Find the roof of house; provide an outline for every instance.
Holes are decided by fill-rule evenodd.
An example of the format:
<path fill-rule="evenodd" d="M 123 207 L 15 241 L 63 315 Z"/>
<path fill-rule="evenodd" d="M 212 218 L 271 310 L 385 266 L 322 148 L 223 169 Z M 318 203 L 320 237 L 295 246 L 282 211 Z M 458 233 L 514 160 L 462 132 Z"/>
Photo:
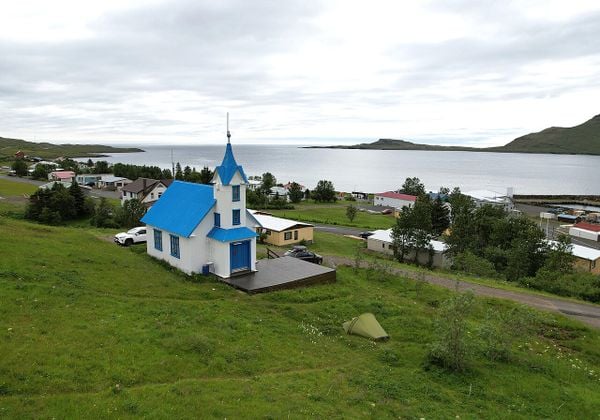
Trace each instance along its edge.
<path fill-rule="evenodd" d="M 600 232 L 600 224 L 593 224 L 585 222 L 579 222 L 572 227 L 593 232 Z"/>
<path fill-rule="evenodd" d="M 488 190 L 471 190 L 463 194 L 471 197 L 476 200 L 481 201 L 493 203 L 505 203 L 508 198 L 506 194 L 502 194 L 494 191 Z"/>
<path fill-rule="evenodd" d="M 55 172 L 51 172 L 51 175 L 57 178 L 62 179 L 71 178 L 75 176 L 76 175 L 75 172 L 71 171 L 53 171 Z"/>
<path fill-rule="evenodd" d="M 571 250 L 572 255 L 579 258 L 587 260 L 594 261 L 600 258 L 600 250 L 580 245 L 575 244 L 571 244 L 572 249 Z M 547 241 L 552 246 L 556 245 L 556 241 Z"/>
<path fill-rule="evenodd" d="M 262 227 L 266 229 L 274 231 L 279 232 L 295 227 L 312 227 L 313 225 L 300 222 L 288 219 L 281 218 L 269 215 L 265 215 L 260 213 L 253 210 L 249 210 L 249 211 L 260 225 Z"/>
<path fill-rule="evenodd" d="M 229 185 L 235 173 L 239 171 L 240 175 L 246 184 L 248 180 L 243 170 L 242 166 L 237 164 L 234 157 L 231 145 L 229 142 L 226 147 L 226 151 L 221 165 L 215 168 L 215 173 L 219 175 L 220 178 L 223 185 Z"/>
<path fill-rule="evenodd" d="M 225 229 L 218 227 L 213 227 L 207 236 L 212 239 L 217 240 L 221 242 L 228 242 L 254 238 L 254 237 L 258 236 L 255 231 L 246 227 L 241 227 L 230 229 Z"/>
<path fill-rule="evenodd" d="M 130 179 L 123 177 L 118 177 L 111 175 L 101 176 L 101 181 L 106 183 L 117 182 Z"/>
<path fill-rule="evenodd" d="M 389 243 L 393 242 L 392 236 L 391 238 L 392 229 L 388 229 L 386 230 L 377 230 L 373 231 L 373 235 L 369 236 L 367 240 L 376 240 Z M 447 244 L 443 242 L 435 240 L 431 240 L 430 242 L 434 250 L 438 252 L 444 252 L 447 248 Z"/>
<path fill-rule="evenodd" d="M 122 191 L 126 192 L 130 192 L 138 194 L 143 192 L 146 193 L 150 192 L 158 183 L 162 183 L 165 187 L 169 187 L 173 183 L 173 179 L 165 179 L 159 180 L 148 178 L 143 178 L 141 177 L 123 187 Z"/>
<path fill-rule="evenodd" d="M 141 220 L 145 224 L 180 235 L 188 238 L 213 207 L 217 201 L 214 198 L 212 185 L 198 184 L 180 181 L 174 181 L 157 202 L 152 206 Z"/>
<path fill-rule="evenodd" d="M 376 196 L 389 198 L 407 201 L 412 201 L 412 202 L 416 201 L 417 197 L 412 195 L 404 194 L 391 191 L 387 191 L 389 192 L 385 192 L 376 194 Z"/>

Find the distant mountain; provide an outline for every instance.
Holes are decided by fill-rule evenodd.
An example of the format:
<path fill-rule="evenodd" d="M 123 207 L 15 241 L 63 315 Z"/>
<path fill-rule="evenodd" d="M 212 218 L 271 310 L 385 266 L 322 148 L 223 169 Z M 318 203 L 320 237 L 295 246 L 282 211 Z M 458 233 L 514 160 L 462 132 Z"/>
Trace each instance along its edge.
<path fill-rule="evenodd" d="M 600 155 L 600 114 L 582 124 L 571 128 L 554 127 L 548 128 L 539 132 L 525 135 L 514 140 L 501 148 L 501 151 L 512 152 L 539 153 L 578 154 L 585 154 Z"/>
<path fill-rule="evenodd" d="M 582 124 L 571 128 L 552 127 L 536 133 L 532 133 L 518 138 L 503 146 L 486 148 L 431 145 L 415 143 L 403 140 L 385 139 L 380 139 L 372 143 L 364 143 L 348 146 L 310 146 L 309 148 L 369 149 L 376 150 L 416 150 L 439 151 L 466 151 L 489 152 L 522 153 L 582 154 L 600 155 L 600 114 Z"/>
<path fill-rule="evenodd" d="M 72 157 L 98 157 L 106 153 L 119 153 L 144 152 L 144 150 L 137 148 L 125 148 L 93 144 L 94 145 L 70 144 L 64 144 L 38 143 L 17 139 L 0 137 L 0 160 L 3 158 L 13 158 L 15 153 L 20 150 L 29 156 L 38 156 L 43 158 Z"/>

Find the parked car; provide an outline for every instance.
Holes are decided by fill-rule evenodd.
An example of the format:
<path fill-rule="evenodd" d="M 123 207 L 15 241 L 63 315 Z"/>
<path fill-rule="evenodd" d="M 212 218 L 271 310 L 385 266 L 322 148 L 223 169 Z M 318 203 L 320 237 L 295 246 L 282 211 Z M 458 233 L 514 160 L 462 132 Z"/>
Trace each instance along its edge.
<path fill-rule="evenodd" d="M 385 215 L 392 214 L 393 212 L 393 210 L 391 209 L 385 209 L 382 211 L 380 212 Z"/>
<path fill-rule="evenodd" d="M 323 260 L 323 257 L 313 252 L 308 250 L 306 246 L 297 245 L 292 248 L 292 249 L 285 252 L 283 256 L 289 256 L 313 263 L 318 264 L 322 264 Z"/>
<path fill-rule="evenodd" d="M 366 231 L 364 232 L 360 232 L 358 236 L 366 240 L 367 238 L 374 234 L 373 233 L 373 232 Z"/>
<path fill-rule="evenodd" d="M 120 245 L 129 246 L 135 243 L 141 243 L 146 242 L 146 227 L 136 227 L 126 232 L 122 232 L 117 234 L 114 238 L 114 242 Z"/>

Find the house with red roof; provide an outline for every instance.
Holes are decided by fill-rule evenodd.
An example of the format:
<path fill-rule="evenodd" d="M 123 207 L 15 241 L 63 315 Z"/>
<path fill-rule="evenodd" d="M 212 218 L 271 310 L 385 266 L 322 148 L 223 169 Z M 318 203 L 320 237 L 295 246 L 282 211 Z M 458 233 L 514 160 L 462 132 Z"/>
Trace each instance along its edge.
<path fill-rule="evenodd" d="M 600 241 L 600 224 L 595 224 L 584 222 L 580 222 L 575 224 L 569 228 L 569 235 L 573 237 L 591 240 L 594 241 Z"/>
<path fill-rule="evenodd" d="M 48 174 L 48 180 L 50 181 L 71 182 L 72 182 L 76 175 L 75 172 L 71 171 L 53 171 Z"/>
<path fill-rule="evenodd" d="M 392 191 L 389 191 L 376 194 L 375 193 L 373 205 L 378 206 L 386 206 L 395 208 L 400 209 L 406 206 L 408 207 L 412 207 L 416 201 L 418 197 L 412 195 L 404 194 Z"/>

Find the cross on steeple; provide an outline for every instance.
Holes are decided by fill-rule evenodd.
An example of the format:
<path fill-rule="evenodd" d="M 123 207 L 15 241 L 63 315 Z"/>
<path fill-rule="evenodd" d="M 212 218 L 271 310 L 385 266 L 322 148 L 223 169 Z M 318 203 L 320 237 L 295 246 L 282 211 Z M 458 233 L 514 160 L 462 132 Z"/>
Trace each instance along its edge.
<path fill-rule="evenodd" d="M 227 111 L 227 138 L 228 144 L 230 144 L 231 132 L 230 134 L 229 127 L 229 114 Z"/>

